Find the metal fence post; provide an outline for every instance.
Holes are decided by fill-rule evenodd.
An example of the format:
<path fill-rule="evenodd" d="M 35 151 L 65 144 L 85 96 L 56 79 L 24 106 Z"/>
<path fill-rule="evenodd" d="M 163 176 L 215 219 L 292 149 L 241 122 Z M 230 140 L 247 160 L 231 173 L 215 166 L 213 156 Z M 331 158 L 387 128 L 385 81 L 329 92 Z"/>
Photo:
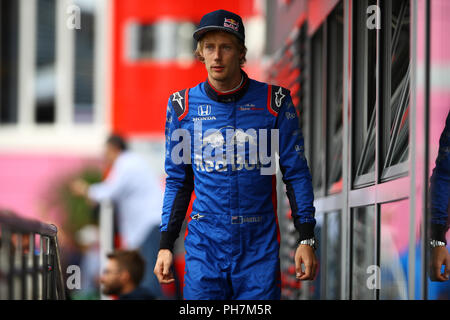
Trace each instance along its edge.
<path fill-rule="evenodd" d="M 104 270 L 107 260 L 106 255 L 113 250 L 114 245 L 113 244 L 113 206 L 111 201 L 104 201 L 100 203 L 100 215 L 99 219 L 100 235 L 100 274 Z M 101 294 L 101 300 L 107 300 L 111 299 L 105 295 Z"/>
<path fill-rule="evenodd" d="M 61 268 L 58 244 L 57 241 L 57 230 L 56 226 L 43 223 L 37 220 L 21 217 L 13 212 L 6 210 L 0 210 L 0 226 L 1 230 L 0 239 L 0 299 L 56 299 L 60 300 L 66 298 L 64 288 L 64 282 Z M 40 240 L 39 249 L 39 255 L 36 254 L 36 234 L 38 234 Z"/>

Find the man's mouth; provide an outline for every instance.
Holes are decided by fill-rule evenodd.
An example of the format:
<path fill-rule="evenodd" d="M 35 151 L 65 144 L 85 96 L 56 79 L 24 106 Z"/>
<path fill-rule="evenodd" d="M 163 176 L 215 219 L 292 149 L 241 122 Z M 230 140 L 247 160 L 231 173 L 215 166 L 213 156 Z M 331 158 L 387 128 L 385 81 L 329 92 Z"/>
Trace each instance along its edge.
<path fill-rule="evenodd" d="M 212 69 L 215 71 L 220 72 L 225 68 L 222 66 L 213 66 Z"/>

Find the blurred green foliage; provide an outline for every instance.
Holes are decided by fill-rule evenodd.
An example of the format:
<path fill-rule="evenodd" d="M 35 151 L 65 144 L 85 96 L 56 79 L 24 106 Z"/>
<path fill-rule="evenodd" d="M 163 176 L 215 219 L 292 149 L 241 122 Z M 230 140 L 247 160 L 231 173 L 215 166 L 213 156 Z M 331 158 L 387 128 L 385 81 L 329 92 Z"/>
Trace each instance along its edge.
<path fill-rule="evenodd" d="M 83 197 L 74 195 L 70 189 L 70 183 L 76 179 L 82 179 L 90 184 L 100 182 L 102 179 L 102 174 L 99 169 L 92 167 L 85 167 L 76 174 L 63 180 L 61 185 L 56 188 L 57 192 L 57 201 L 61 209 L 65 212 L 67 216 L 65 220 L 65 230 L 73 234 L 85 225 L 88 224 L 98 224 L 97 204 L 91 203 Z"/>

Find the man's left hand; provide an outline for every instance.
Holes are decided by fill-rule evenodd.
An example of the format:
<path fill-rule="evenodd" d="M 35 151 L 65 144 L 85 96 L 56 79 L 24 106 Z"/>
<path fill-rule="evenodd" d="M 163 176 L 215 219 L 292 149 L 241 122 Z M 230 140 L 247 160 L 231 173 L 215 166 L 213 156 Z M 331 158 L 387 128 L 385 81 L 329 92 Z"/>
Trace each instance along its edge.
<path fill-rule="evenodd" d="M 301 281 L 306 280 L 313 280 L 315 277 L 318 264 L 314 251 L 314 250 L 311 246 L 304 244 L 300 244 L 296 250 L 295 257 L 296 278 Z M 305 271 L 302 271 L 301 264 L 305 264 Z"/>
<path fill-rule="evenodd" d="M 437 281 L 441 282 L 449 280 L 450 272 L 450 255 L 447 248 L 444 246 L 439 246 L 431 249 L 431 264 L 430 277 L 432 281 Z M 445 269 L 443 274 L 441 274 L 441 267 L 445 264 Z"/>

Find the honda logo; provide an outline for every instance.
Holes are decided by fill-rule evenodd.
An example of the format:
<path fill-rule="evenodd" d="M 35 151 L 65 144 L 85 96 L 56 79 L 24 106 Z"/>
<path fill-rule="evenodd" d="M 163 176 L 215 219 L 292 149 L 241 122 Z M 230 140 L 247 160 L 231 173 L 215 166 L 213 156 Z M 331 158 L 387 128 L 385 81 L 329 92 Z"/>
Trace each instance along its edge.
<path fill-rule="evenodd" d="M 209 116 L 211 113 L 211 105 L 200 105 L 198 108 L 198 115 L 201 116 Z"/>

